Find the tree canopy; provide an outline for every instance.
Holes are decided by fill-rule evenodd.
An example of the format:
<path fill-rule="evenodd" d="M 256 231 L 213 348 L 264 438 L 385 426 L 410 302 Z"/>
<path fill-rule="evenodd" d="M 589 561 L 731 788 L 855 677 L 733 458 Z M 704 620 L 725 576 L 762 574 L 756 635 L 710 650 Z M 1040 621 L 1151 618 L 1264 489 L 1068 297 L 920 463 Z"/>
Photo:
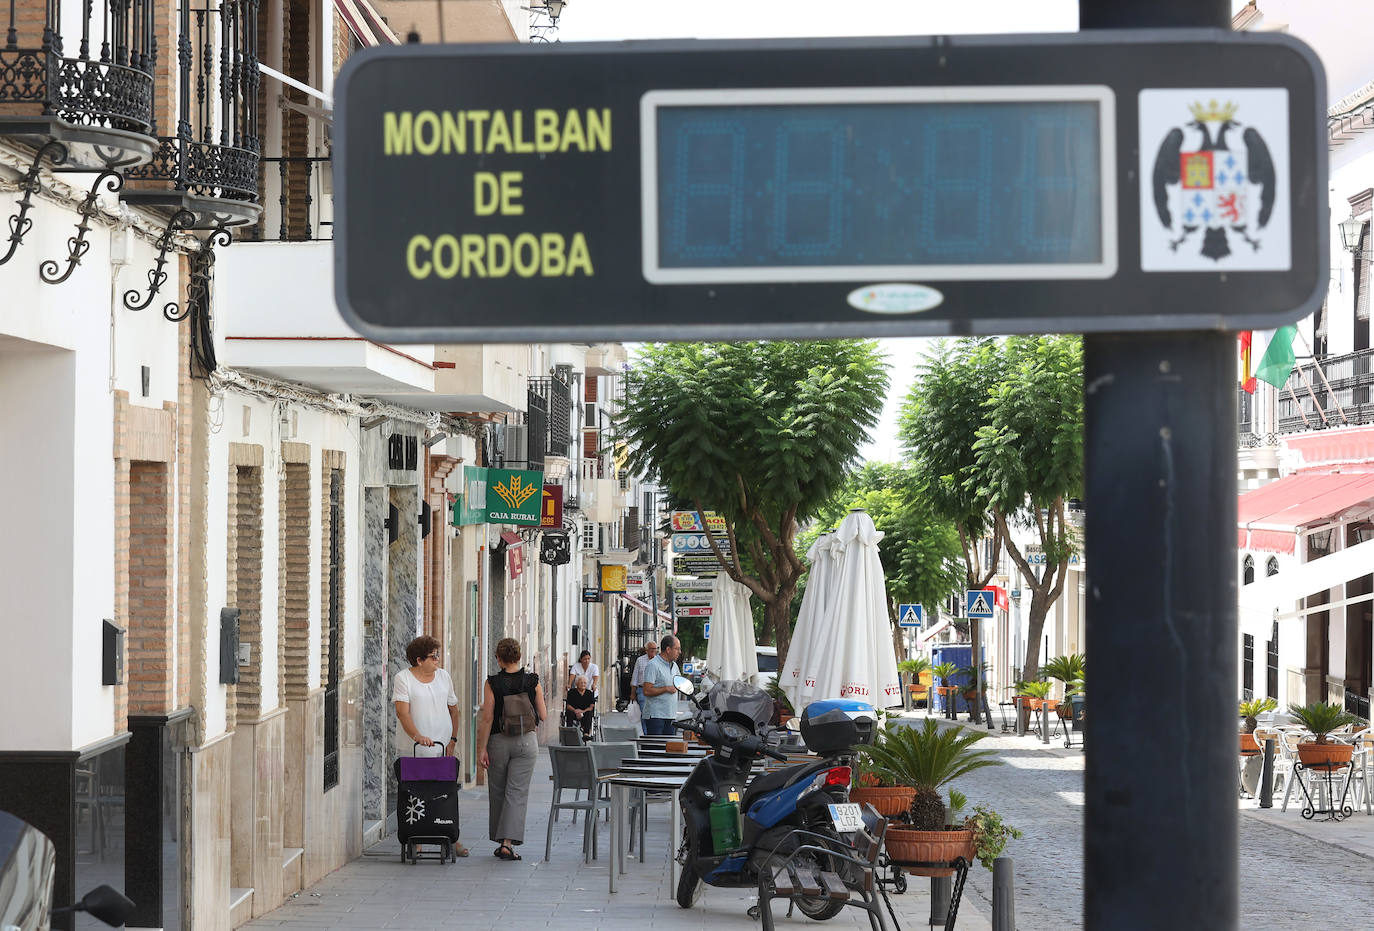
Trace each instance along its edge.
<path fill-rule="evenodd" d="M 1075 542 L 1067 521 L 1067 499 L 1081 494 L 1083 479 L 1083 413 L 1081 340 L 1071 336 L 960 340 L 937 348 L 905 401 L 901 418 L 902 440 L 937 511 L 957 523 L 964 552 L 968 587 L 983 588 L 994 574 L 1000 548 L 1005 547 L 1031 590 L 1023 678 L 1032 679 L 1038 673 L 1041 632 L 1049 609 L 1061 594 Z M 1014 526 L 1033 528 L 1045 555 L 1045 565 L 1038 578 L 1012 532 Z M 993 543 L 991 560 L 980 563 L 978 542 L 987 536 Z"/>
<path fill-rule="evenodd" d="M 794 548 L 798 525 L 814 515 L 841 487 L 880 412 L 888 384 L 885 361 L 873 340 L 651 344 L 642 346 L 626 379 L 626 397 L 616 421 L 617 438 L 628 443 L 631 467 L 656 477 L 673 495 L 724 516 L 732 553 L 748 555 L 747 561 L 715 551 L 725 571 L 762 601 L 782 662 L 790 637 L 790 607 L 803 566 Z"/>

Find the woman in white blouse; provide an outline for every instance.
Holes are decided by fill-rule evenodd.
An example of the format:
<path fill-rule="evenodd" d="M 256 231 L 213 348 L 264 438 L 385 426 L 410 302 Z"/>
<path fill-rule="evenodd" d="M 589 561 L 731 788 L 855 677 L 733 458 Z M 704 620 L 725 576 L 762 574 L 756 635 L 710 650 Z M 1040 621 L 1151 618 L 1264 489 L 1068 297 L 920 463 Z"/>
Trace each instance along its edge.
<path fill-rule="evenodd" d="M 571 667 L 569 681 L 575 681 L 576 677 L 581 676 L 585 677 L 588 689 L 594 694 L 598 693 L 599 667 L 591 660 L 591 654 L 589 650 L 583 650 L 580 655 L 578 664 Z"/>

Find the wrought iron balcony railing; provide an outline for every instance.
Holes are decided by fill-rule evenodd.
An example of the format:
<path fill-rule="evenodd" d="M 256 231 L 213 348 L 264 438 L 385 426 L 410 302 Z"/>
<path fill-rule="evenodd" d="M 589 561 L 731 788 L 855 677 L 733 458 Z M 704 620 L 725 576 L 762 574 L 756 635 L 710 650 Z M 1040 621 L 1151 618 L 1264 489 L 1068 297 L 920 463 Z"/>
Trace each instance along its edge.
<path fill-rule="evenodd" d="M 159 146 L 151 162 L 127 174 L 141 182 L 167 182 L 166 186 L 142 183 L 122 195 L 125 200 L 148 206 L 189 210 L 193 215 L 192 228 L 214 228 L 255 222 L 261 210 L 259 205 L 258 42 L 259 0 L 219 0 L 218 5 L 193 6 L 193 0 L 178 0 L 178 35 L 177 122 L 174 135 L 159 136 Z"/>
<path fill-rule="evenodd" d="M 1374 423 L 1374 405 L 1371 401 L 1371 390 L 1374 386 L 1374 350 L 1361 350 L 1356 352 L 1306 363 L 1297 367 L 1277 397 L 1276 427 L 1278 433 L 1285 433 Z"/>
<path fill-rule="evenodd" d="M 327 155 L 306 157 L 262 157 L 264 186 L 262 201 L 264 212 L 258 223 L 243 230 L 240 237 L 248 241 L 288 241 L 297 242 L 333 240 L 332 161 Z"/>
<path fill-rule="evenodd" d="M 48 0 L 41 5 L 30 0 L 11 0 L 5 42 L 0 51 L 0 134 L 35 135 L 74 142 L 81 152 L 68 152 L 59 166 L 102 170 L 145 160 L 152 147 L 146 137 L 154 133 L 153 75 L 157 52 L 153 31 L 154 0 L 111 0 L 106 4 L 83 0 L 80 17 L 81 31 L 74 58 L 67 55 L 70 36 L 64 37 L 61 27 L 75 18 L 64 16 L 60 0 Z M 46 133 L 44 124 L 59 131 Z"/>

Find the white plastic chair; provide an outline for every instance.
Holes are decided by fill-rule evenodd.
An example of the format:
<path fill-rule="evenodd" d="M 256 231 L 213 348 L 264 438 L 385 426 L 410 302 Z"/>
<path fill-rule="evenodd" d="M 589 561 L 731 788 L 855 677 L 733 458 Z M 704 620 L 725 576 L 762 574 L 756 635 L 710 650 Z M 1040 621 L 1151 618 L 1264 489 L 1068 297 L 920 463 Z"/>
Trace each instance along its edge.
<path fill-rule="evenodd" d="M 1280 726 L 1276 730 L 1280 754 L 1275 758 L 1276 790 L 1281 758 L 1284 775 L 1284 794 L 1281 810 L 1286 812 L 1292 793 L 1294 783 L 1300 777 L 1294 766 L 1298 761 L 1297 744 L 1310 735 L 1301 727 Z"/>

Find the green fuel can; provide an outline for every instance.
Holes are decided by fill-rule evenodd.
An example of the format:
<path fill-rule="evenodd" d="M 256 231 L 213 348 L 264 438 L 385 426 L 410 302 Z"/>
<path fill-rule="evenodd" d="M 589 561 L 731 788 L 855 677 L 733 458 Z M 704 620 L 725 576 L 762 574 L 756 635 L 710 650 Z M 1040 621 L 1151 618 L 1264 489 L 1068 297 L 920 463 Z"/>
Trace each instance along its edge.
<path fill-rule="evenodd" d="M 722 855 L 737 848 L 741 841 L 741 816 L 738 801 L 716 801 L 709 806 L 709 817 L 712 839 L 713 851 L 715 855 Z"/>

